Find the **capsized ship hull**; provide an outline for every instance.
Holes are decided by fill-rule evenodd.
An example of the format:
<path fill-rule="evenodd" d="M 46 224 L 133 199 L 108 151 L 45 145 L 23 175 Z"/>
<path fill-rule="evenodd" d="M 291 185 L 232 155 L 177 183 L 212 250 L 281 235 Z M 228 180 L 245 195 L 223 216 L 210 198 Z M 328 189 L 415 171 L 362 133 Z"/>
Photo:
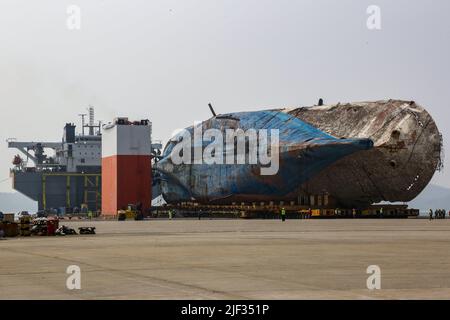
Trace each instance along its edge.
<path fill-rule="evenodd" d="M 263 165 L 246 163 L 242 164 L 194 164 L 190 163 L 174 164 L 172 153 L 176 144 L 180 142 L 177 136 L 167 146 L 162 159 L 155 167 L 157 174 L 156 180 L 160 185 L 161 191 L 165 200 L 170 203 L 193 201 L 203 203 L 225 204 L 237 202 L 281 200 L 333 163 L 347 156 L 373 147 L 373 142 L 369 139 L 352 138 L 348 139 L 337 139 L 287 113 L 278 111 L 260 111 L 229 114 L 215 117 L 204 122 L 200 125 L 202 130 L 215 129 L 226 134 L 226 130 L 234 130 L 239 129 L 245 132 L 252 130 L 279 130 L 279 162 L 278 169 L 274 175 L 264 175 L 262 171 Z M 194 137 L 194 127 L 186 129 Z M 208 143 L 202 142 L 204 150 Z"/>
<path fill-rule="evenodd" d="M 156 185 L 168 204 L 192 201 L 204 204 L 231 204 L 237 202 L 280 201 L 294 201 L 298 204 L 308 206 L 329 205 L 345 207 L 361 207 L 382 201 L 409 201 L 415 198 L 429 182 L 440 163 L 442 139 L 434 121 L 424 109 L 413 102 L 394 100 L 384 101 L 355 103 L 253 112 L 236 113 L 214 117 L 202 123 L 202 129 L 214 128 L 219 130 L 234 129 L 280 129 L 280 168 L 278 174 L 271 176 L 261 176 L 260 167 L 253 165 L 240 165 L 172 164 L 170 152 L 176 142 L 172 141 L 167 145 L 163 158 L 156 166 Z M 194 131 L 192 126 L 187 131 Z"/>

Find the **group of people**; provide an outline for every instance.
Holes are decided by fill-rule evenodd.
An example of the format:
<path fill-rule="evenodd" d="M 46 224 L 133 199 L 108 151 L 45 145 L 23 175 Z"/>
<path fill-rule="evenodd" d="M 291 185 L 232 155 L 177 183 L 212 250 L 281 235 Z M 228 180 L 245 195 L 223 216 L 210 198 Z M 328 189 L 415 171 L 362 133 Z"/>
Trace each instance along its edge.
<path fill-rule="evenodd" d="M 434 212 L 434 219 L 445 219 L 446 217 L 446 210 L 444 209 L 436 209 Z M 429 219 L 430 221 L 433 220 L 433 211 L 431 208 L 429 211 Z M 450 210 L 449 212 L 449 217 L 450 215 Z"/>

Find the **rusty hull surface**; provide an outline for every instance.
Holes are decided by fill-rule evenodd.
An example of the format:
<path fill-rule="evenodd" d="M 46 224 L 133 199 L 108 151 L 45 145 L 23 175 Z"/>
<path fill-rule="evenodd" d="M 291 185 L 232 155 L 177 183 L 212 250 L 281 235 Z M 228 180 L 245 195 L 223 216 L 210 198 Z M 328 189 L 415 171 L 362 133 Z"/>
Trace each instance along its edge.
<path fill-rule="evenodd" d="M 414 102 L 394 100 L 385 101 L 353 103 L 324 106 L 318 106 L 307 108 L 285 109 L 284 111 L 305 121 L 325 132 L 333 136 L 341 138 L 370 138 L 374 143 L 374 149 L 360 152 L 339 160 L 300 187 L 301 192 L 319 194 L 325 192 L 337 198 L 343 204 L 349 206 L 370 204 L 382 201 L 399 202 L 407 202 L 412 200 L 421 193 L 430 181 L 440 164 L 441 157 L 442 139 L 435 122 L 426 110 Z"/>
<path fill-rule="evenodd" d="M 260 167 L 252 165 L 175 165 L 171 162 L 169 142 L 162 160 L 157 164 L 158 176 L 155 180 L 160 182 L 162 195 L 168 203 L 195 202 L 206 204 L 230 204 L 235 202 L 284 201 L 299 201 L 300 197 L 327 194 L 333 201 L 333 205 L 344 207 L 362 207 L 382 201 L 405 202 L 412 200 L 427 186 L 440 164 L 442 139 L 434 121 L 424 108 L 411 101 L 390 100 L 386 101 L 366 102 L 237 113 L 216 116 L 202 123 L 203 130 L 214 128 L 223 131 L 227 129 L 280 129 L 280 172 L 273 176 L 260 176 Z"/>
<path fill-rule="evenodd" d="M 218 139 L 224 139 L 227 129 L 241 129 L 243 134 L 249 130 L 269 130 L 276 129 L 279 133 L 279 153 L 272 150 L 279 162 L 279 169 L 275 175 L 266 175 L 261 171 L 268 166 L 259 163 L 255 164 L 248 163 L 250 145 L 256 146 L 255 136 L 241 141 L 246 147 L 246 162 L 238 165 L 232 143 L 225 144 L 224 149 L 216 150 L 218 155 L 234 157 L 234 164 L 219 163 L 211 164 L 201 163 L 197 164 L 193 161 L 194 147 L 204 151 L 210 145 L 210 141 L 197 142 L 196 146 L 190 141 L 185 151 L 190 163 L 178 164 L 172 157 L 175 146 L 184 138 L 179 136 L 167 146 L 162 159 L 154 168 L 161 174 L 160 181 L 164 198 L 168 203 L 190 202 L 222 204 L 241 202 L 284 200 L 287 195 L 312 178 L 337 160 L 359 151 L 373 148 L 373 142 L 369 139 L 362 138 L 338 139 L 316 128 L 293 116 L 279 110 L 266 110 L 268 111 L 244 112 L 216 116 L 206 121 L 196 127 L 197 132 L 201 127 L 203 132 L 208 129 L 214 129 L 221 135 Z M 194 136 L 194 127 L 187 128 L 190 136 Z M 268 144 L 263 141 L 259 141 L 260 147 Z M 264 150 L 259 152 L 259 156 L 268 151 Z"/>

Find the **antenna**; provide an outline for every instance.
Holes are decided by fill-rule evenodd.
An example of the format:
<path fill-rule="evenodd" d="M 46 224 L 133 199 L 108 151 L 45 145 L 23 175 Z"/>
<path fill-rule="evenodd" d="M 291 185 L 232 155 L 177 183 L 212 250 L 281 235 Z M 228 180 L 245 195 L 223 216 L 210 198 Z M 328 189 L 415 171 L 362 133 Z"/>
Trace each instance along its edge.
<path fill-rule="evenodd" d="M 94 134 L 94 128 L 95 114 L 94 107 L 90 105 L 88 109 L 89 115 L 89 127 L 88 125 L 89 131 L 89 135 L 93 136 Z"/>
<path fill-rule="evenodd" d="M 82 119 L 82 136 L 84 136 L 85 120 L 85 116 L 86 118 L 87 114 L 79 114 L 78 117 L 79 115 Z"/>
<path fill-rule="evenodd" d="M 210 110 L 212 113 L 215 118 L 216 116 L 216 114 L 213 108 L 211 103 L 208 104 L 208 105 L 210 109 Z"/>

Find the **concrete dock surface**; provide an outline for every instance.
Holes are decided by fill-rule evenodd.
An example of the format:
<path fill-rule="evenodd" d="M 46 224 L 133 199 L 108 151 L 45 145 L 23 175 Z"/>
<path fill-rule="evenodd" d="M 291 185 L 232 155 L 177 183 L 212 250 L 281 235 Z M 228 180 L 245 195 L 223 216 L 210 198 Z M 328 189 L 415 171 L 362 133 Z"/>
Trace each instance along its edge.
<path fill-rule="evenodd" d="M 63 221 L 59 223 L 75 228 L 82 226 L 96 226 L 97 235 L 80 236 L 12 238 L 0 241 L 0 299 L 450 299 L 450 220 L 411 219 L 407 220 L 288 220 L 284 223 L 278 220 L 175 220 L 145 221 Z M 367 267 L 375 264 L 381 268 L 381 290 L 367 290 Z M 66 268 L 74 264 L 81 268 L 81 290 L 68 290 Z"/>

